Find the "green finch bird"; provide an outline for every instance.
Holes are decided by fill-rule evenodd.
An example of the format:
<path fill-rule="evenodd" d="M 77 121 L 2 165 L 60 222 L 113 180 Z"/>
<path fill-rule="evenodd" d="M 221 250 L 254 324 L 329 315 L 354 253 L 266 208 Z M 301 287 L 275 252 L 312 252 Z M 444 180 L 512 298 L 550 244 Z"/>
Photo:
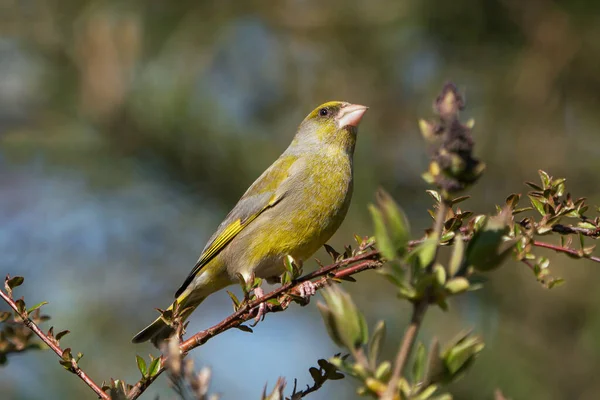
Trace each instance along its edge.
<path fill-rule="evenodd" d="M 185 320 L 207 296 L 231 284 L 239 283 L 238 273 L 248 282 L 253 276 L 269 279 L 276 278 L 284 272 L 284 258 L 289 254 L 299 263 L 313 255 L 336 231 L 344 219 L 350 204 L 353 185 L 353 158 L 358 126 L 368 107 L 336 101 L 330 101 L 316 108 L 301 123 L 292 142 L 284 152 L 249 188 L 219 226 L 208 242 L 195 266 L 174 296 L 182 311 L 187 309 L 182 316 Z M 138 343 L 150 340 L 155 344 L 169 337 L 174 329 L 159 318 L 134 337 L 132 341 Z M 259 287 L 254 293 L 259 298 L 263 292 Z M 314 293 L 309 284 L 306 290 L 310 294 Z"/>

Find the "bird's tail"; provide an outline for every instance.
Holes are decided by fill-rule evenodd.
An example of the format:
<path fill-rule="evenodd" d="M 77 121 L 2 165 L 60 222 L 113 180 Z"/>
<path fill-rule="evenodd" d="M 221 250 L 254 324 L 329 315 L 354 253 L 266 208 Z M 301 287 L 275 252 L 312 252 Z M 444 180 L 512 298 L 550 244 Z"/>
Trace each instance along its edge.
<path fill-rule="evenodd" d="M 159 317 L 149 325 L 134 336 L 131 343 L 142 343 L 150 340 L 157 348 L 160 342 L 169 338 L 175 331 L 172 327 L 167 324 L 161 317 Z M 204 299 L 199 299 L 200 301 L 196 300 L 193 305 L 187 304 L 181 304 L 182 308 L 185 308 L 184 312 L 181 316 L 184 322 L 201 302 Z M 172 304 L 167 310 L 173 310 L 173 305 Z"/>

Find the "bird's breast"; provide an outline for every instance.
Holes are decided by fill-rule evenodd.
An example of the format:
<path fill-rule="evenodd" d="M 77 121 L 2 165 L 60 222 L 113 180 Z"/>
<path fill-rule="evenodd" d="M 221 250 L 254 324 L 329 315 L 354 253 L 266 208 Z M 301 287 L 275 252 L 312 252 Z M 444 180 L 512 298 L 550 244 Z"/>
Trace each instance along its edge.
<path fill-rule="evenodd" d="M 284 201 L 285 212 L 281 213 L 274 209 L 273 215 L 270 219 L 269 228 L 274 233 L 271 245 L 272 252 L 278 254 L 289 254 L 304 261 L 320 248 L 335 232 L 341 224 L 348 210 L 352 194 L 353 178 L 351 160 L 346 156 L 338 157 L 324 157 L 307 163 L 304 176 L 296 182 L 296 187 Z"/>
<path fill-rule="evenodd" d="M 294 176 L 293 186 L 275 206 L 264 211 L 256 222 L 251 223 L 238 240 L 243 249 L 241 257 L 231 257 L 231 270 L 239 272 L 238 267 L 254 271 L 258 277 L 269 277 L 279 275 L 284 271 L 283 258 L 289 255 L 300 261 L 307 260 L 328 241 L 342 223 L 349 207 L 352 194 L 353 182 L 351 159 L 347 155 L 337 156 L 326 155 L 319 159 L 315 156 L 304 161 L 304 168 Z"/>

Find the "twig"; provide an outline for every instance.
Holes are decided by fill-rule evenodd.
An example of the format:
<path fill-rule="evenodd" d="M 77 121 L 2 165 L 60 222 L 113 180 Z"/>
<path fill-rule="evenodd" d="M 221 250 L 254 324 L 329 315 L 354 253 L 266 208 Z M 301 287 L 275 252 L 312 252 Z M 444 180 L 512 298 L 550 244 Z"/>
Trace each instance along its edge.
<path fill-rule="evenodd" d="M 541 247 L 563 253 L 580 258 L 588 259 L 595 262 L 600 262 L 600 257 L 583 255 L 577 250 L 548 243 L 539 241 L 533 241 L 532 244 L 537 247 Z"/>
<path fill-rule="evenodd" d="M 270 313 L 284 311 L 292 301 L 292 296 L 300 295 L 300 287 L 303 282 L 317 278 L 320 278 L 313 282 L 317 290 L 327 286 L 332 279 L 341 279 L 369 269 L 378 268 L 381 264 L 379 251 L 373 250 L 368 252 L 344 259 L 305 275 L 249 303 L 217 324 L 192 336 L 180 344 L 180 349 L 183 355 L 187 354 L 191 350 L 202 345 L 215 336 L 228 330 L 239 326 L 255 317 L 255 309 L 262 303 L 275 298 L 280 299 L 281 306 L 276 308 L 267 308 L 264 313 Z M 164 356 L 161 360 L 161 367 L 158 373 L 151 377 L 138 381 L 128 395 L 128 399 L 132 400 L 137 399 L 164 370 Z M 350 263 L 355 265 L 347 267 Z"/>
<path fill-rule="evenodd" d="M 413 310 L 410 323 L 405 332 L 395 361 L 393 373 L 386 390 L 381 398 L 387 400 L 393 400 L 396 393 L 398 382 L 402 374 L 416 340 L 417 335 L 430 302 L 429 295 L 426 295 L 413 304 Z M 439 204 L 436 216 L 434 230 L 434 234 L 437 239 L 438 245 L 443 230 L 444 222 L 450 206 L 444 199 Z M 430 274 L 435 261 L 435 256 L 432 262 L 427 266 L 427 270 Z M 436 249 L 436 257 L 437 253 L 439 245 Z"/>
<path fill-rule="evenodd" d="M 561 234 L 581 234 L 588 237 L 596 238 L 600 237 L 600 229 L 590 229 L 573 226 L 567 225 L 557 224 L 552 227 L 552 231 Z"/>
<path fill-rule="evenodd" d="M 297 391 L 297 379 L 294 379 L 294 383 L 292 399 L 297 399 L 306 397 L 309 394 L 315 392 L 320 389 L 327 380 L 326 379 L 322 381 L 316 382 L 316 380 L 312 386 L 308 386 L 308 384 L 306 389 L 301 391 Z"/>
<path fill-rule="evenodd" d="M 34 333 L 51 349 L 62 359 L 63 358 L 64 350 L 56 344 L 24 313 L 20 312 L 15 301 L 0 289 L 0 296 L 17 314 L 23 321 L 24 325 Z M 68 369 L 76 375 L 97 394 L 100 399 L 110 400 L 110 396 L 106 393 L 80 368 L 75 360 L 71 357 L 71 365 Z"/>

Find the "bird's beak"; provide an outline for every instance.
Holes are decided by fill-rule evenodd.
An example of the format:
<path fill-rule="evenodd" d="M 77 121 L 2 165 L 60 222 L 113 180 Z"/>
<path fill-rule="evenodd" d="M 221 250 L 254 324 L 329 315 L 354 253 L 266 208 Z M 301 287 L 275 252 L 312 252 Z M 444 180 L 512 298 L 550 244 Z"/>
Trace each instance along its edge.
<path fill-rule="evenodd" d="M 338 127 L 343 128 L 347 126 L 357 127 L 362 119 L 363 115 L 368 109 L 368 107 L 361 105 L 353 104 L 342 107 L 337 117 Z"/>

